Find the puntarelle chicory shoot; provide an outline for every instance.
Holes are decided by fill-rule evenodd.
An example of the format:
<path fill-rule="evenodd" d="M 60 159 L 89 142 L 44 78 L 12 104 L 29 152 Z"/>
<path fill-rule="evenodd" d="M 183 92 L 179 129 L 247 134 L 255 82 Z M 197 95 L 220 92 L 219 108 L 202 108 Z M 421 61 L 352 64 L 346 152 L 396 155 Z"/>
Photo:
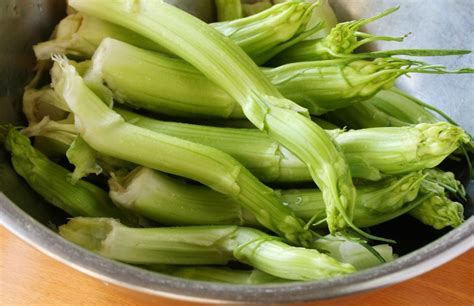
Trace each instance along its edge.
<path fill-rule="evenodd" d="M 272 84 L 267 80 L 254 62 L 234 43 L 220 34 L 213 28 L 192 16 L 166 3 L 147 0 L 138 2 L 128 0 L 112 1 L 70 0 L 69 5 L 79 11 L 126 27 L 162 45 L 194 66 L 211 80 L 220 86 L 240 104 L 246 117 L 257 127 L 286 147 L 299 158 L 306 163 L 314 180 L 323 193 L 327 209 L 327 222 L 331 232 L 343 231 L 349 226 L 362 233 L 351 222 L 356 195 L 349 169 L 343 155 L 324 131 L 306 116 L 307 111 L 291 101 L 284 98 Z"/>
<path fill-rule="evenodd" d="M 215 192 L 204 186 L 192 185 L 148 168 L 140 167 L 135 169 L 123 177 L 113 177 L 109 180 L 110 196 L 118 206 L 166 225 L 208 225 L 229 224 L 255 226 L 256 222 L 253 215 L 228 196 Z M 419 188 L 425 176 L 417 171 L 398 178 L 389 178 L 380 182 L 359 186 L 353 221 L 357 226 L 368 227 L 376 225 L 397 217 L 411 210 L 422 203 L 417 197 Z M 314 224 L 321 228 L 328 227 L 324 222 L 326 217 L 325 206 L 321 192 L 316 189 L 294 189 L 290 190 L 276 190 L 278 195 L 286 206 L 290 208 L 297 216 L 305 221 L 308 228 Z"/>
<path fill-rule="evenodd" d="M 337 143 L 343 148 L 347 159 L 350 162 L 354 159 L 359 161 L 362 156 L 368 164 L 386 174 L 398 174 L 437 166 L 463 143 L 468 143 L 470 139 L 466 132 L 462 129 L 458 127 L 445 122 L 431 124 L 423 123 L 414 126 L 398 127 L 374 128 L 359 130 L 350 130 L 337 136 Z M 379 154 L 385 156 L 385 160 L 378 158 L 371 158 Z M 384 140 L 378 145 L 374 145 L 379 137 Z M 404 164 L 403 169 L 399 168 L 399 164 Z"/>
<path fill-rule="evenodd" d="M 240 270 L 217 266 L 189 266 L 167 265 L 147 265 L 143 267 L 153 271 L 184 278 L 207 281 L 216 281 L 237 284 L 259 284 L 289 282 L 291 281 L 273 276 L 257 269 L 247 270 Z M 379 259 L 356 241 L 340 236 L 337 237 L 328 235 L 317 241 L 318 247 L 325 250 L 330 256 L 338 259 L 339 261 L 351 264 L 358 270 L 369 268 L 380 264 Z M 378 252 L 385 262 L 389 262 L 395 259 L 395 255 L 390 245 L 375 245 L 373 249 Z"/>
<path fill-rule="evenodd" d="M 246 118 L 239 104 L 219 86 L 210 80 L 185 61 L 154 52 L 141 49 L 113 39 L 105 39 L 94 54 L 90 68 L 86 75 L 89 85 L 102 91 L 110 90 L 109 96 L 118 102 L 127 104 L 133 107 L 180 117 L 217 117 Z M 311 115 L 320 115 L 368 99 L 384 88 L 390 88 L 398 77 L 410 73 L 461 73 L 470 71 L 465 69 L 451 71 L 438 67 L 404 59 L 389 58 L 372 60 L 345 60 L 315 61 L 290 64 L 271 69 L 262 69 L 263 74 L 285 97 L 308 109 Z M 134 81 L 140 77 L 140 82 Z"/>
<path fill-rule="evenodd" d="M 366 102 L 374 106 L 389 116 L 410 124 L 425 123 L 434 123 L 444 120 L 454 125 L 460 126 L 453 119 L 444 112 L 435 107 L 424 102 L 395 87 L 388 90 L 384 90 Z M 474 152 L 474 144 L 472 138 L 474 138 L 470 135 L 471 140 L 469 144 L 464 144 L 463 149 L 469 152 Z M 470 158 L 466 155 L 468 163 Z M 473 168 L 470 164 L 468 168 Z"/>
<path fill-rule="evenodd" d="M 420 123 L 434 123 L 442 121 L 441 118 L 454 125 L 458 125 L 455 121 L 442 111 L 394 87 L 387 90 L 383 90 L 369 100 L 354 104 L 336 111 L 325 114 L 325 119 L 335 122 L 341 126 L 358 129 L 377 127 L 387 127 L 394 126 L 398 127 L 407 126 Z M 474 152 L 474 144 L 472 136 L 468 134 L 470 140 L 461 144 L 459 150 L 455 152 L 457 156 L 464 155 L 469 176 L 472 177 L 472 167 L 471 158 L 468 152 Z"/>
<path fill-rule="evenodd" d="M 273 7 L 256 15 L 231 21 L 219 22 L 210 25 L 231 39 L 250 55 L 258 64 L 262 64 L 279 52 L 299 42 L 322 29 L 323 24 L 317 24 L 308 28 L 307 24 L 310 16 L 316 5 L 300 1 L 289 1 Z M 34 46 L 35 56 L 40 60 L 49 59 L 52 54 L 59 53 L 81 58 L 90 58 L 103 39 L 110 37 L 149 50 L 167 53 L 171 52 L 159 44 L 148 39 L 123 27 L 89 15 L 77 13 L 66 17 L 57 27 L 57 37 L 52 40 L 40 43 Z"/>
<path fill-rule="evenodd" d="M 212 265 L 223 265 L 235 260 L 252 266 L 266 273 L 279 277 L 292 280 L 307 280 L 322 279 L 354 272 L 355 268 L 349 264 L 340 262 L 333 258 L 314 249 L 289 246 L 278 239 L 255 229 L 230 225 L 156 228 L 129 228 L 112 219 L 104 218 L 73 218 L 67 224 L 60 227 L 59 232 L 63 237 L 81 246 L 106 257 L 129 263 L 138 264 Z"/>
<path fill-rule="evenodd" d="M 286 282 L 290 281 L 283 278 L 278 278 L 257 269 L 249 270 L 239 270 L 215 266 L 189 266 L 167 265 L 147 265 L 145 268 L 162 273 L 185 278 L 208 281 L 217 281 L 238 284 L 258 284 L 282 282 Z M 360 239 L 348 238 L 341 236 L 334 236 L 328 235 L 316 241 L 317 247 L 325 251 L 330 256 L 338 259 L 339 261 L 353 265 L 357 270 L 361 270 L 381 264 L 378 258 L 360 244 Z M 382 258 L 385 262 L 389 262 L 395 259 L 392 248 L 386 244 L 373 246 L 373 248 Z"/>
<path fill-rule="evenodd" d="M 157 120 L 134 113 L 125 109 L 116 107 L 115 111 L 119 114 L 128 122 L 137 126 L 175 137 L 214 147 L 229 154 L 238 160 L 256 176 L 264 182 L 279 182 L 283 183 L 311 181 L 311 176 L 305 164 L 286 149 L 256 129 L 225 128 L 190 124 Z M 56 122 L 45 117 L 42 121 L 25 129 L 24 133 L 31 137 L 36 136 L 45 137 L 58 144 L 55 151 L 50 154 L 63 155 L 73 143 L 78 133 L 72 121 Z M 366 163 L 359 161 L 349 165 L 353 176 L 370 180 L 379 180 L 382 176 L 378 170 Z M 102 168 L 106 167 L 111 171 L 122 168 L 130 169 L 134 164 L 115 161 L 110 165 L 110 157 L 98 154 L 98 162 Z M 328 134 L 334 137 L 339 131 L 333 131 L 327 130 Z"/>
<path fill-rule="evenodd" d="M 378 58 L 373 60 L 344 60 L 312 61 L 288 64 L 273 69 L 265 70 L 265 74 L 284 96 L 306 108 L 314 115 L 319 115 L 351 105 L 368 99 L 377 94 L 380 90 L 392 87 L 396 79 L 403 75 L 413 73 L 444 74 L 472 73 L 474 70 L 467 68 L 455 70 L 448 70 L 441 66 L 428 64 L 421 62 L 396 58 Z"/>
<path fill-rule="evenodd" d="M 12 156 L 12 163 L 16 172 L 25 179 L 29 186 L 50 203 L 66 212 L 72 216 L 103 217 L 112 217 L 120 219 L 123 223 L 134 225 L 138 224 L 138 219 L 132 214 L 126 212 L 116 207 L 112 202 L 105 191 L 86 181 L 80 180 L 73 183 L 71 180 L 72 173 L 66 169 L 50 160 L 42 153 L 32 146 L 29 139 L 14 128 L 9 128 L 5 140 L 5 146 Z"/>
<path fill-rule="evenodd" d="M 361 27 L 393 13 L 399 9 L 399 7 L 393 7 L 375 16 L 368 18 L 340 23 L 333 27 L 328 35 L 322 38 L 302 41 L 288 48 L 272 58 L 269 64 L 273 66 L 296 62 L 313 61 L 344 58 L 349 59 L 377 58 L 388 57 L 396 55 L 421 56 L 438 56 L 461 55 L 469 54 L 472 51 L 466 50 L 451 50 L 429 49 L 406 49 L 377 51 L 364 53 L 353 53 L 356 49 L 366 44 L 376 41 L 402 41 L 407 35 L 398 37 L 373 35 L 359 31 Z"/>
<path fill-rule="evenodd" d="M 229 155 L 217 149 L 141 128 L 125 122 L 122 117 L 112 110 L 86 86 L 83 80 L 66 60 L 58 57 L 56 65 L 60 65 L 62 74 L 57 75 L 53 82 L 54 89 L 64 99 L 74 115 L 76 127 L 80 135 L 89 146 L 100 153 L 137 164 L 192 179 L 204 184 L 219 192 L 230 196 L 253 213 L 259 222 L 264 226 L 280 235 L 292 243 L 303 245 L 310 245 L 312 238 L 312 233 L 304 229 L 302 221 L 296 217 L 292 213 L 273 193 L 271 189 L 263 184 L 236 160 Z"/>
<path fill-rule="evenodd" d="M 244 18 L 223 22 L 213 23 L 212 26 L 237 44 L 258 64 L 263 64 L 275 55 L 319 31 L 325 26 L 322 23 L 309 27 L 308 22 L 312 13 L 318 5 L 317 3 L 312 4 L 305 1 L 286 1 L 286 2 L 276 5 L 255 15 Z"/>
<path fill-rule="evenodd" d="M 402 41 L 405 37 L 377 36 L 358 31 L 361 27 L 393 13 L 399 9 L 399 7 L 394 7 L 384 11 L 377 15 L 369 18 L 339 23 L 333 28 L 327 36 L 323 38 L 305 41 L 301 42 L 279 54 L 272 60 L 272 64 L 276 64 L 280 65 L 285 63 L 315 60 L 320 60 L 336 58 L 340 55 L 351 54 L 354 50 L 363 45 L 377 40 L 396 41 Z"/>
<path fill-rule="evenodd" d="M 354 222 L 357 226 L 366 227 L 377 225 L 397 217 L 409 211 L 422 203 L 418 198 L 418 191 L 424 178 L 423 174 L 417 172 L 413 172 L 400 177 L 391 177 L 378 182 L 359 186 L 357 188 L 358 195 L 354 212 Z M 321 194 L 318 190 L 310 189 L 295 189 L 291 190 L 283 190 L 279 191 L 280 196 L 287 205 L 301 218 L 319 227 L 325 224 L 320 222 L 325 220 L 325 216 Z"/>
<path fill-rule="evenodd" d="M 438 128 L 439 133 L 445 135 L 451 134 L 453 138 L 443 139 L 432 135 L 428 136 L 420 132 L 418 126 L 412 126 L 393 128 L 365 129 L 348 131 L 334 130 L 325 130 L 340 147 L 348 157 L 349 166 L 353 177 L 362 178 L 368 180 L 380 180 L 385 174 L 402 173 L 421 170 L 438 165 L 442 161 L 465 140 L 465 134 L 462 129 L 447 123 L 438 123 L 425 125 L 424 130 Z M 261 180 L 267 182 L 280 182 L 285 183 L 310 181 L 311 177 L 306 165 L 284 147 L 279 144 L 257 129 L 231 128 L 215 127 L 157 120 L 117 107 L 114 109 L 125 121 L 137 126 L 160 133 L 213 147 L 229 154 L 235 158 Z M 41 123 L 29 127 L 25 132 L 30 136 L 45 136 L 59 141 L 68 146 L 73 142 L 72 133 L 77 136 L 77 131 L 71 122 L 63 124 L 45 119 Z M 431 151 L 424 151 L 420 149 L 428 140 L 433 147 L 446 148 L 437 152 Z M 370 150 L 359 150 L 370 141 Z M 387 165 L 392 165 L 392 169 L 386 170 Z M 438 156 L 438 160 L 433 160 L 434 155 Z M 412 146 L 406 146 L 410 141 Z M 64 139 L 64 134 L 69 135 Z"/>

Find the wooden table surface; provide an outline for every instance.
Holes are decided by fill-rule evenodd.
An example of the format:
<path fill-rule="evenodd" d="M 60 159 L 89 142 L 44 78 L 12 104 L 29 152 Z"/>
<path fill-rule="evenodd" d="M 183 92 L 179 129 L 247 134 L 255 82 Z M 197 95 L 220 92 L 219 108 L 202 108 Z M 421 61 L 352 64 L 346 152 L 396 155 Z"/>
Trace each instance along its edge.
<path fill-rule="evenodd" d="M 148 296 L 105 284 L 58 262 L 46 256 L 13 235 L 0 226 L 0 305 L 130 305 L 160 305 L 164 306 L 193 305 L 205 305 Z M 308 303 L 304 305 L 474 305 L 474 249 L 450 262 L 434 270 L 416 278 L 390 287 L 354 296 L 329 301 Z"/>

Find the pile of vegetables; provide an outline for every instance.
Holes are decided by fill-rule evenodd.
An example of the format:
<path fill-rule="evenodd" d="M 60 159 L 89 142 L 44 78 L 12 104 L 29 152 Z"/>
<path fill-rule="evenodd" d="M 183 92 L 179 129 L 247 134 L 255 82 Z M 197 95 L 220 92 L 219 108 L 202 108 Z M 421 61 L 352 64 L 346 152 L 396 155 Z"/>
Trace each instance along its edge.
<path fill-rule="evenodd" d="M 11 153 L 13 167 L 39 195 L 74 218 L 58 228 L 60 236 L 100 255 L 158 272 L 192 279 L 251 284 L 322 279 L 346 274 L 394 260 L 393 240 L 370 234 L 368 228 L 407 214 L 435 229 L 459 226 L 463 221 L 464 188 L 452 173 L 438 167 L 446 158 L 470 163 L 471 137 L 448 117 L 447 123 L 428 105 L 392 86 L 398 77 L 412 73 L 453 74 L 474 72 L 468 68 L 453 70 L 405 57 L 463 55 L 470 51 L 452 50 L 409 49 L 356 53 L 358 47 L 376 40 L 402 41 L 404 37 L 375 36 L 361 31 L 361 27 L 396 11 L 396 7 L 371 18 L 335 24 L 335 17 L 326 1 L 308 2 L 299 0 L 251 3 L 216 0 L 219 22 L 208 24 L 168 4 L 152 0 L 69 0 L 69 15 L 60 22 L 50 40 L 33 46 L 39 64 L 36 76 L 24 91 L 23 109 L 29 125 L 25 128 L 2 127 L 5 147 Z"/>

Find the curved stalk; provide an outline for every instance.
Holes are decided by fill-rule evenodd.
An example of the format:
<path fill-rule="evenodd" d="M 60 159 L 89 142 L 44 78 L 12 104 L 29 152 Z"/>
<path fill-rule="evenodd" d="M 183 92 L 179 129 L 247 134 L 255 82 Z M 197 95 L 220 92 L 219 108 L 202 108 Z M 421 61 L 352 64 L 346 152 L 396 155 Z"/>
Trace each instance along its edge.
<path fill-rule="evenodd" d="M 220 86 L 240 104 L 246 117 L 256 126 L 286 147 L 307 164 L 313 179 L 323 192 L 327 206 L 328 224 L 332 233 L 343 229 L 350 225 L 356 196 L 349 169 L 343 155 L 323 130 L 304 115 L 307 111 L 292 102 L 283 98 L 276 88 L 264 77 L 258 68 L 240 48 L 208 25 L 184 12 L 165 3 L 147 0 L 138 2 L 130 0 L 113 1 L 71 0 L 68 5 L 80 11 L 124 26 L 162 45 L 193 65 L 211 80 Z"/>

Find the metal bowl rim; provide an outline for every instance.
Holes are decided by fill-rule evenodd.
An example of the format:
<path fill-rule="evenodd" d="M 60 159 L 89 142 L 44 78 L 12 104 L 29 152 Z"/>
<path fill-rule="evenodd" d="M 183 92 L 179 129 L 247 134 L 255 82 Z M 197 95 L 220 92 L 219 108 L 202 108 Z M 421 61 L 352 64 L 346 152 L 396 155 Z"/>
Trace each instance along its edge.
<path fill-rule="evenodd" d="M 431 270 L 445 263 L 473 247 L 474 217 L 469 218 L 464 224 L 425 246 L 390 263 L 353 274 L 326 280 L 272 285 L 231 285 L 187 280 L 148 271 L 104 258 L 70 243 L 45 226 L 40 223 L 23 211 L 0 192 L 0 223 L 17 236 L 47 255 L 75 269 L 105 282 L 136 291 L 153 295 L 197 302 L 211 302 L 215 303 L 232 302 L 263 303 L 270 301 L 276 303 L 302 302 L 317 299 L 328 299 L 382 287 L 403 281 Z"/>

